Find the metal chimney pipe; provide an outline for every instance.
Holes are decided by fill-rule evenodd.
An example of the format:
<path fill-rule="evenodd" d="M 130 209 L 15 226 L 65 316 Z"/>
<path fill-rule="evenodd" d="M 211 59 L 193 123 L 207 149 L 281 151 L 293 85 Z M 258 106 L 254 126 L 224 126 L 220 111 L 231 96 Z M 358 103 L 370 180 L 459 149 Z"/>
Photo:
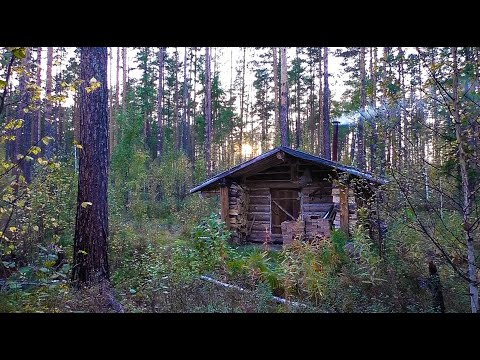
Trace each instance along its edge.
<path fill-rule="evenodd" d="M 333 135 L 332 154 L 332 160 L 334 161 L 338 161 L 338 136 L 339 122 L 338 120 L 334 120 L 333 122 L 332 120 L 333 126 Z"/>

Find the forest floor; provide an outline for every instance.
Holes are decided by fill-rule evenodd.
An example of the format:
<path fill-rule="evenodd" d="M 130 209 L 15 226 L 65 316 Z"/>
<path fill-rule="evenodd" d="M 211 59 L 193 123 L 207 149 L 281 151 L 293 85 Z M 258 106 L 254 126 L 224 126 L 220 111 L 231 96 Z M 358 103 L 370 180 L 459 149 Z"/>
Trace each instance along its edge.
<path fill-rule="evenodd" d="M 432 306 L 432 297 L 429 287 L 428 271 L 423 258 L 411 251 L 406 252 L 406 243 L 390 240 L 386 257 L 379 258 L 373 244 L 362 232 L 355 233 L 353 239 L 358 254 L 352 258 L 343 252 L 344 239 L 339 232 L 334 234 L 331 241 L 312 243 L 295 242 L 291 247 L 254 245 L 235 246 L 228 243 L 228 235 L 214 216 L 210 216 L 192 227 L 181 225 L 159 225 L 157 221 L 118 221 L 113 218 L 109 253 L 111 292 L 125 312 L 179 313 L 194 312 L 248 313 L 255 312 L 283 313 L 294 312 L 437 312 Z M 54 271 L 48 264 L 49 254 L 42 263 L 19 269 L 2 284 L 0 292 L 0 312 L 116 312 L 104 288 L 98 286 L 74 292 L 69 285 L 69 269 Z M 468 308 L 458 289 L 452 285 L 459 281 L 449 273 L 442 273 L 446 311 L 462 312 Z M 231 288 L 200 279 L 202 275 L 243 289 Z M 275 296 L 307 305 L 301 306 L 273 301 Z"/>

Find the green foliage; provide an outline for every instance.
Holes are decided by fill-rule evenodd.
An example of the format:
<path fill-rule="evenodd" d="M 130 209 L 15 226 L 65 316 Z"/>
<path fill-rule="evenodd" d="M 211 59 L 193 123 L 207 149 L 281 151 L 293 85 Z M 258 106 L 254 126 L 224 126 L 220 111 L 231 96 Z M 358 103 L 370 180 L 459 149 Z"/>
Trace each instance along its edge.
<path fill-rule="evenodd" d="M 297 240 L 283 250 L 284 259 L 282 263 L 285 273 L 284 283 L 286 294 L 303 294 L 317 303 L 324 297 L 329 282 L 335 273 L 338 265 L 340 264 L 340 258 L 331 241 L 323 239 L 321 240 L 315 240 L 310 243 Z"/>
<path fill-rule="evenodd" d="M 228 255 L 229 247 L 227 240 L 231 237 L 231 233 L 226 230 L 225 223 L 220 221 L 217 214 L 212 214 L 207 218 L 203 219 L 199 225 L 193 229 L 191 239 L 193 248 L 196 253 L 195 255 L 201 263 L 199 270 L 202 272 L 210 272 L 220 267 L 225 268 L 225 260 Z"/>

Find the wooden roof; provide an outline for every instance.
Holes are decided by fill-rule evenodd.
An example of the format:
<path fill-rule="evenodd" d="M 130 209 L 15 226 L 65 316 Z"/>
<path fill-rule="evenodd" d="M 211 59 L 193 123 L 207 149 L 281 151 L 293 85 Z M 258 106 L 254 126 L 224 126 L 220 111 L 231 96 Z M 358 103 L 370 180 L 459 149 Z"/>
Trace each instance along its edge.
<path fill-rule="evenodd" d="M 343 165 L 333 161 L 301 151 L 281 146 L 275 148 L 256 157 L 235 166 L 208 179 L 190 190 L 190 194 L 202 190 L 208 187 L 213 187 L 223 179 L 227 177 L 239 177 L 250 173 L 254 173 L 275 165 L 281 164 L 285 160 L 280 156 L 282 152 L 296 158 L 304 160 L 315 165 L 319 165 L 330 168 L 339 172 L 347 173 L 356 177 L 365 179 L 379 185 L 385 184 L 386 180 L 381 178 L 377 178 L 370 174 L 350 166 Z"/>

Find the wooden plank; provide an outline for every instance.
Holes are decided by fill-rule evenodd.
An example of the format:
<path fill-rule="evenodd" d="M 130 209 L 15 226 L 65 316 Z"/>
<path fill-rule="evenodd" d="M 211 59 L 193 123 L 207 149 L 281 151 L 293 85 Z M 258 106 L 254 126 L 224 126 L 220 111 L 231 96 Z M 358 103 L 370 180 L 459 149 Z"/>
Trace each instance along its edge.
<path fill-rule="evenodd" d="M 312 204 L 329 203 L 333 203 L 333 197 L 330 195 L 326 195 L 324 196 L 312 198 L 304 196 L 303 197 L 303 203 L 306 204 Z"/>
<path fill-rule="evenodd" d="M 270 192 L 269 188 L 261 187 L 262 188 L 250 189 L 249 190 L 249 197 L 260 196 L 270 196 Z"/>
<path fill-rule="evenodd" d="M 251 225 L 249 227 L 248 233 L 250 234 L 251 232 L 256 219 L 255 215 L 254 214 L 253 219 Z"/>
<path fill-rule="evenodd" d="M 345 186 L 340 189 L 340 228 L 347 234 L 349 234 L 349 221 L 348 200 L 348 188 L 349 187 Z"/>
<path fill-rule="evenodd" d="M 296 219 L 284 208 L 278 203 L 274 200 L 272 198 L 272 203 L 273 203 L 279 208 L 287 215 L 293 220 L 295 221 Z"/>
<path fill-rule="evenodd" d="M 299 189 L 299 187 L 298 183 L 294 183 L 289 181 L 287 181 L 282 180 L 277 182 L 273 181 L 248 181 L 246 182 L 249 187 L 254 188 L 263 188 L 267 185 L 269 188 L 278 189 Z"/>
<path fill-rule="evenodd" d="M 270 221 L 270 214 L 266 213 L 260 213 L 256 212 L 258 213 L 249 213 L 247 214 L 247 218 L 249 221 L 253 221 L 254 216 L 257 221 Z"/>
<path fill-rule="evenodd" d="M 257 231 L 262 232 L 266 232 L 270 233 L 270 224 L 268 223 L 263 223 L 263 224 L 255 222 L 251 225 L 251 229 L 250 232 Z"/>
<path fill-rule="evenodd" d="M 270 210 L 270 205 L 249 205 L 249 209 L 248 212 L 250 213 L 254 212 L 258 212 L 267 213 L 268 214 Z"/>
<path fill-rule="evenodd" d="M 226 223 L 227 229 L 230 229 L 229 205 L 229 190 L 228 186 L 221 186 L 220 189 L 221 214 L 221 219 Z"/>
<path fill-rule="evenodd" d="M 315 204 L 304 204 L 303 207 L 303 212 L 323 212 L 328 211 L 333 203 L 317 203 Z"/>
<path fill-rule="evenodd" d="M 250 197 L 249 201 L 250 203 L 250 205 L 268 205 L 269 203 L 269 198 L 267 197 Z"/>

